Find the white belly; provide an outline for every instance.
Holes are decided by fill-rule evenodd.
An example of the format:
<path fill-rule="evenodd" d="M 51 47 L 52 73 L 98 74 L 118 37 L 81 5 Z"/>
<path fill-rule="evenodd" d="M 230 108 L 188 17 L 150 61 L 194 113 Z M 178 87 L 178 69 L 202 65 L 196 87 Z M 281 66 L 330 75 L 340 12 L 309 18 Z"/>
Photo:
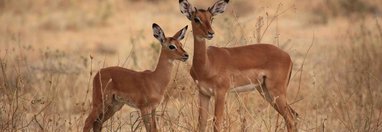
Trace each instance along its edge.
<path fill-rule="evenodd" d="M 249 85 L 245 85 L 236 87 L 230 89 L 230 92 L 235 92 L 239 93 L 240 92 L 244 92 L 255 91 L 257 87 L 261 86 L 258 84 L 247 84 Z"/>
<path fill-rule="evenodd" d="M 136 108 L 137 108 L 136 104 L 134 103 L 135 102 L 129 99 L 124 98 L 117 95 L 114 96 L 114 97 L 116 101 L 123 103 L 131 107 Z"/>

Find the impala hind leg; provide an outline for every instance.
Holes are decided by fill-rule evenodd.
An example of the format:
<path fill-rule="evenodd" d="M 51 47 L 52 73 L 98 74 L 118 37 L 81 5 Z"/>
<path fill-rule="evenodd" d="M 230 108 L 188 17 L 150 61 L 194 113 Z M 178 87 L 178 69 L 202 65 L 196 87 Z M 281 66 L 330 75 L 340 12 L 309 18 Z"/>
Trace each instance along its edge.
<path fill-rule="evenodd" d="M 288 132 L 295 132 L 297 131 L 297 127 L 296 129 L 297 122 L 295 120 L 296 118 L 292 111 L 293 111 L 287 103 L 286 98 L 285 96 L 279 96 L 279 98 L 275 99 L 275 102 L 274 107 L 283 117 L 286 122 Z"/>
<path fill-rule="evenodd" d="M 83 129 L 83 132 L 90 132 L 90 128 L 91 129 L 93 128 L 93 124 L 97 119 L 98 117 L 101 112 L 101 106 L 97 105 L 95 105 L 95 107 L 94 105 L 90 114 L 89 114 L 85 122 L 85 125 Z"/>
<path fill-rule="evenodd" d="M 111 104 L 107 105 L 107 107 L 105 107 L 104 112 L 101 112 L 98 117 L 96 121 L 94 122 L 93 126 L 93 130 L 98 132 L 98 131 L 100 132 L 102 130 L 102 126 L 104 122 L 105 122 L 109 119 L 118 111 L 122 108 L 124 104 L 122 103 L 116 102 L 118 101 L 113 100 Z"/>
<path fill-rule="evenodd" d="M 277 84 L 266 81 L 258 90 L 262 96 L 266 99 L 279 114 L 282 115 L 286 123 L 288 132 L 296 132 L 297 130 L 296 125 L 297 127 L 297 124 L 296 119 L 298 114 L 288 105 L 285 92 L 282 92 L 286 90 L 285 86 L 270 85 L 272 84 Z M 265 85 L 265 84 L 269 84 L 269 85 Z"/>
<path fill-rule="evenodd" d="M 111 108 L 107 107 L 105 109 L 101 109 L 100 115 L 99 113 L 96 119 L 93 123 L 93 132 L 101 132 L 103 123 L 104 123 L 107 113 L 111 113 L 108 111 L 110 111 L 109 109 Z"/>

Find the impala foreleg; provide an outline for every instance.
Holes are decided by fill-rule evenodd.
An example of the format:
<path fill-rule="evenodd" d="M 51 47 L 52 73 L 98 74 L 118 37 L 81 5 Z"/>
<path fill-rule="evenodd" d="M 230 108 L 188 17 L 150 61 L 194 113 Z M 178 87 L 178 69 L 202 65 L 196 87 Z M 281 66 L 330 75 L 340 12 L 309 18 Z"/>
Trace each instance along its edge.
<path fill-rule="evenodd" d="M 154 115 L 152 112 L 155 110 L 150 107 L 144 107 L 146 108 L 142 108 L 140 109 L 141 113 L 141 116 L 147 132 L 157 132 L 155 123 L 154 118 L 156 118 L 152 116 L 155 116 L 155 112 Z"/>
<path fill-rule="evenodd" d="M 203 93 L 199 92 L 199 122 L 198 124 L 199 132 L 204 132 L 206 131 L 207 123 L 208 114 L 209 108 L 210 96 L 202 94 Z"/>
<path fill-rule="evenodd" d="M 219 90 L 215 96 L 215 110 L 214 117 L 215 115 L 214 122 L 214 131 L 217 132 L 222 130 L 223 116 L 224 112 L 225 98 L 226 92 L 224 90 L 220 90 L 220 92 Z"/>
<path fill-rule="evenodd" d="M 154 126 L 152 126 L 154 130 L 157 130 L 156 121 L 155 117 L 156 119 L 156 114 L 155 116 L 156 112 L 156 110 L 157 109 L 153 108 L 151 114 L 151 116 L 153 124 L 152 125 Z"/>

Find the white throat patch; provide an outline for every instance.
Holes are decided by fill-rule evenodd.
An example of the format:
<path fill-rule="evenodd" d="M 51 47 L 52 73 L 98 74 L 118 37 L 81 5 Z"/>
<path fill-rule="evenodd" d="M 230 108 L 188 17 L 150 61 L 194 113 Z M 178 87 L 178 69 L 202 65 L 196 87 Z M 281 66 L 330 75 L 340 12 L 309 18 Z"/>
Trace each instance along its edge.
<path fill-rule="evenodd" d="M 203 41 L 207 38 L 197 36 L 195 38 L 199 41 Z"/>

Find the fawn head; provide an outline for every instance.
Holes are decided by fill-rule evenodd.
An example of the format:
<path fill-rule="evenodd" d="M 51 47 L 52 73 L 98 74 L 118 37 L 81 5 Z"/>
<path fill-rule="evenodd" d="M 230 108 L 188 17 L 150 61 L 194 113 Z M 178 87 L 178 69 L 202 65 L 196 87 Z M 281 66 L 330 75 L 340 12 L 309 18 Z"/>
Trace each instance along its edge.
<path fill-rule="evenodd" d="M 182 45 L 183 44 L 179 41 L 183 39 L 186 33 L 188 26 L 186 26 L 175 34 L 173 37 L 166 37 L 163 31 L 159 25 L 155 23 L 154 22 L 152 26 L 153 30 L 153 36 L 157 39 L 158 39 L 162 46 L 162 52 L 164 52 L 169 55 L 170 58 L 174 60 L 178 60 L 185 61 L 187 60 L 189 56 L 187 52 L 183 49 Z"/>
<path fill-rule="evenodd" d="M 213 30 L 211 26 L 211 24 L 213 20 L 213 16 L 217 15 L 224 12 L 227 4 L 228 4 L 229 0 L 219 0 L 212 6 L 207 9 L 208 10 L 195 8 L 186 0 L 179 0 L 180 9 L 182 14 L 186 16 L 191 22 L 192 24 L 194 35 L 198 35 L 193 37 L 212 39 L 215 32 Z"/>

